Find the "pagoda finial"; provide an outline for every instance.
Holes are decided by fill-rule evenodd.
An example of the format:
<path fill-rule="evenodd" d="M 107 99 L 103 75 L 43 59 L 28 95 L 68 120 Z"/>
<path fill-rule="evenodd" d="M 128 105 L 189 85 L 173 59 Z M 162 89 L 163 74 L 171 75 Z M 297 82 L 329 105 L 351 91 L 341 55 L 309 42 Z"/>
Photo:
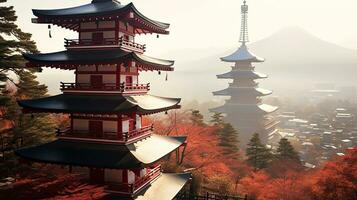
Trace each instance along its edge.
<path fill-rule="evenodd" d="M 239 40 L 243 45 L 248 42 L 249 42 L 248 33 L 248 5 L 246 5 L 246 0 L 244 0 L 243 3 L 243 5 L 241 7 L 241 16 L 242 14 L 241 23 L 241 31 L 240 40 Z"/>

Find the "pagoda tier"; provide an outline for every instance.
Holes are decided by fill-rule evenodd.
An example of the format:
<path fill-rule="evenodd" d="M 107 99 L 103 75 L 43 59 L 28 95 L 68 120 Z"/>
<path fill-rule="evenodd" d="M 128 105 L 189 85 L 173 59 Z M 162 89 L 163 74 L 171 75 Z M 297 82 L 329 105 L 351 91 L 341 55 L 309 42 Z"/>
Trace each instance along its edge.
<path fill-rule="evenodd" d="M 155 70 L 166 71 L 173 71 L 174 61 L 154 58 L 140 54 L 139 53 L 126 51 L 119 48 L 114 49 L 92 50 L 70 50 L 52 53 L 40 54 L 25 54 L 24 57 L 29 61 L 27 64 L 28 67 L 47 67 L 64 69 L 71 70 L 75 70 L 79 67 L 84 67 L 91 68 L 87 65 L 101 65 L 104 69 L 106 73 L 113 72 L 120 72 L 120 67 L 130 66 L 130 67 L 134 65 L 139 71 Z M 114 64 L 114 69 L 109 68 L 113 66 Z"/>
<path fill-rule="evenodd" d="M 76 31 L 83 29 L 82 23 L 87 23 L 101 21 L 107 21 L 116 20 L 117 22 L 115 26 L 123 29 L 134 34 L 158 33 L 159 34 L 170 34 L 167 30 L 170 25 L 166 23 L 159 22 L 148 18 L 138 11 L 132 2 L 127 5 L 122 5 L 119 1 L 113 0 L 94 0 L 89 4 L 71 8 L 48 10 L 33 10 L 33 14 L 38 17 L 32 20 L 35 23 L 47 23 L 53 24 Z M 108 27 L 103 26 L 104 29 Z"/>
<path fill-rule="evenodd" d="M 233 70 L 229 72 L 224 74 L 218 75 L 217 76 L 218 79 L 247 79 L 251 80 L 260 79 L 264 79 L 268 77 L 267 75 L 253 71 L 249 70 Z"/>
<path fill-rule="evenodd" d="M 259 96 L 266 96 L 272 94 L 272 91 L 260 88 L 248 87 L 230 87 L 221 91 L 213 92 L 214 95 L 219 96 L 230 96 L 235 95 L 233 96 L 247 95 L 256 97 Z"/>
<path fill-rule="evenodd" d="M 248 48 L 244 43 L 239 49 L 232 54 L 228 56 L 221 58 L 222 61 L 227 62 L 241 62 L 239 61 L 246 62 L 264 62 L 264 59 L 259 57 L 255 55 L 251 52 L 250 52 Z"/>
<path fill-rule="evenodd" d="M 107 115 L 115 114 L 136 113 L 141 115 L 152 114 L 169 110 L 180 108 L 179 104 L 181 99 L 177 98 L 170 98 L 158 97 L 150 95 L 137 95 L 133 96 L 113 95 L 106 95 L 62 94 L 60 95 L 38 99 L 18 101 L 19 105 L 25 109 L 25 111 L 38 112 L 68 113 L 77 113 L 100 114 L 109 114 Z"/>
<path fill-rule="evenodd" d="M 76 166 L 84 166 L 96 168 L 121 169 L 127 169 L 145 167 L 150 166 L 178 148 L 184 145 L 186 141 L 186 137 L 172 137 L 155 135 L 151 135 L 145 139 L 128 145 L 121 145 L 113 144 L 88 142 L 84 141 L 80 142 L 66 139 L 59 139 L 53 142 L 34 147 L 22 149 L 16 152 L 21 157 L 39 162 Z"/>
<path fill-rule="evenodd" d="M 226 103 L 226 104 L 220 107 L 212 109 L 210 109 L 211 112 L 222 113 L 230 113 L 234 114 L 235 113 L 239 113 L 246 117 L 249 116 L 255 116 L 266 115 L 276 111 L 278 108 L 279 107 L 272 106 L 265 104 L 240 104 Z"/>

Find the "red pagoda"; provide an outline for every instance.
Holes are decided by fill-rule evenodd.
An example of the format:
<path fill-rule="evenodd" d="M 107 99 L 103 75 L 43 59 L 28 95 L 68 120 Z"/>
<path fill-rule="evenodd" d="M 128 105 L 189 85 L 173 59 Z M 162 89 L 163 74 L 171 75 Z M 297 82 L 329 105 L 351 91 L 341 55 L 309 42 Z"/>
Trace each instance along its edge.
<path fill-rule="evenodd" d="M 187 184 L 191 176 L 190 174 L 170 174 L 162 173 L 160 161 L 176 151 L 176 158 L 180 160 L 184 151 L 186 143 L 186 137 L 177 137 L 161 136 L 153 134 L 154 125 L 142 126 L 142 116 L 180 108 L 180 98 L 167 98 L 149 95 L 150 84 L 139 84 L 139 73 L 143 71 L 173 71 L 174 61 L 159 59 L 144 55 L 145 45 L 135 43 L 135 36 L 142 34 L 168 34 L 169 24 L 156 21 L 148 18 L 138 11 L 133 4 L 123 5 L 115 0 L 94 0 L 89 4 L 70 8 L 50 10 L 32 10 L 35 16 L 34 23 L 55 25 L 79 32 L 79 39 L 64 39 L 66 51 L 42 54 L 27 54 L 23 56 L 28 60 L 27 67 L 48 67 L 75 71 L 75 83 L 61 83 L 62 94 L 54 96 L 38 99 L 19 101 L 19 105 L 23 107 L 23 111 L 29 113 L 64 113 L 70 115 L 70 126 L 64 130 L 58 130 L 57 139 L 50 143 L 18 150 L 16 154 L 25 159 L 37 162 L 69 166 L 71 172 L 80 172 L 96 183 L 104 184 L 109 192 L 117 194 L 123 199 L 154 199 L 167 200 L 176 198 Z"/>

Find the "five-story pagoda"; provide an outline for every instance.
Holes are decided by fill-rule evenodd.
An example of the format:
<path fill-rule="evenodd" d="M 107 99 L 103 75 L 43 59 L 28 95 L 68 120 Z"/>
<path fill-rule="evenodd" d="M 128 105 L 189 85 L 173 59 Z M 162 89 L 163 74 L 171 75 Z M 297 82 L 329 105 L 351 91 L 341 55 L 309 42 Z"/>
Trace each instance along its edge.
<path fill-rule="evenodd" d="M 79 32 L 79 39 L 65 39 L 66 51 L 42 54 L 27 54 L 23 56 L 28 60 L 27 67 L 49 67 L 75 71 L 75 83 L 61 83 L 62 94 L 55 96 L 38 99 L 19 101 L 19 105 L 23 107 L 23 111 L 30 113 L 35 112 L 64 113 L 70 115 L 70 125 L 67 129 L 58 131 L 58 137 L 55 141 L 45 144 L 20 150 L 16 152 L 22 158 L 38 162 L 69 166 L 72 171 L 77 171 L 87 175 L 93 181 L 97 183 L 103 183 L 107 186 L 107 190 L 119 194 L 124 199 L 173 199 L 184 187 L 190 178 L 190 174 L 166 174 L 161 172 L 160 160 L 173 152 L 177 153 L 178 160 L 186 144 L 186 137 L 175 137 L 161 136 L 153 134 L 153 126 L 142 126 L 142 116 L 179 108 L 180 98 L 167 98 L 149 95 L 150 84 L 139 84 L 139 72 L 144 71 L 173 71 L 173 61 L 158 59 L 144 55 L 145 45 L 135 43 L 135 35 L 154 33 L 159 34 L 168 34 L 169 24 L 156 21 L 148 18 L 139 12 L 132 3 L 124 5 L 115 0 L 94 0 L 89 4 L 70 8 L 51 10 L 32 10 L 35 16 L 34 23 L 51 24 Z"/>
<path fill-rule="evenodd" d="M 262 103 L 262 97 L 272 94 L 272 91 L 264 89 L 258 87 L 258 83 L 256 80 L 268 78 L 266 75 L 256 72 L 253 63 L 260 63 L 265 61 L 251 52 L 250 52 L 246 44 L 248 41 L 248 6 L 244 0 L 244 4 L 241 7 L 241 12 L 242 16 L 240 41 L 241 45 L 237 51 L 226 57 L 220 59 L 225 62 L 235 63 L 230 72 L 216 76 L 220 79 L 233 79 L 228 88 L 217 92 L 213 92 L 214 95 L 219 96 L 230 96 L 231 98 L 222 106 L 217 108 L 211 109 L 212 112 L 221 113 L 225 113 L 227 122 L 231 123 L 238 131 L 240 135 L 239 138 L 243 147 L 246 145 L 254 133 L 259 133 L 265 142 L 277 132 L 276 126 L 277 122 L 268 115 L 278 109 L 277 107 L 265 104 Z"/>

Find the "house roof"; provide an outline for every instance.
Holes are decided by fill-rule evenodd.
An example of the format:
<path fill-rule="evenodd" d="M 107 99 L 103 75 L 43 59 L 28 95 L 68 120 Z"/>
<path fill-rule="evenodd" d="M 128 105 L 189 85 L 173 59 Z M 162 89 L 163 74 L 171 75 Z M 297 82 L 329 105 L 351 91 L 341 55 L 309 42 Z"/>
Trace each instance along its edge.
<path fill-rule="evenodd" d="M 154 163 L 175 150 L 185 143 L 187 137 L 174 137 L 153 135 L 135 143 L 127 145 L 109 144 L 86 142 L 81 142 L 62 139 L 59 139 L 49 143 L 37 146 L 21 149 L 14 152 L 20 157 L 37 162 L 56 164 L 91 167 L 118 169 L 136 168 L 146 166 Z"/>
<path fill-rule="evenodd" d="M 168 98 L 149 95 L 136 95 L 132 96 L 114 95 L 97 95 L 75 94 L 62 94 L 55 96 L 29 100 L 23 100 L 18 102 L 20 106 L 31 111 L 36 112 L 70 113 L 82 113 L 95 114 L 97 113 L 114 114 L 132 112 L 136 112 L 139 114 L 149 114 L 179 108 L 180 98 Z"/>

